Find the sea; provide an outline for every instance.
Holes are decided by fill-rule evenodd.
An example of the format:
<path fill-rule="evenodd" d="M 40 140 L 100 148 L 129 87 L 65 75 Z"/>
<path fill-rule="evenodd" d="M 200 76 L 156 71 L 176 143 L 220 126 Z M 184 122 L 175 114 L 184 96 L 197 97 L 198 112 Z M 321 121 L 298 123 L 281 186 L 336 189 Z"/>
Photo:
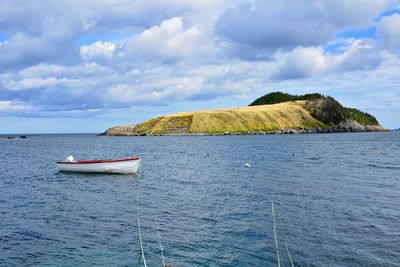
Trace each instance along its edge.
<path fill-rule="evenodd" d="M 94 134 L 76 135 L 28 135 L 26 139 L 0 139 L 0 266 L 161 266 L 165 263 L 175 266 L 400 266 L 400 131 L 381 133 L 360 133 L 289 135 L 219 136 L 101 137 Z M 143 159 L 138 175 L 63 173 L 57 171 L 56 161 L 64 159 L 71 154 L 77 159 L 102 159 L 138 156 Z M 139 240 L 139 223 L 140 227 L 141 246 Z"/>

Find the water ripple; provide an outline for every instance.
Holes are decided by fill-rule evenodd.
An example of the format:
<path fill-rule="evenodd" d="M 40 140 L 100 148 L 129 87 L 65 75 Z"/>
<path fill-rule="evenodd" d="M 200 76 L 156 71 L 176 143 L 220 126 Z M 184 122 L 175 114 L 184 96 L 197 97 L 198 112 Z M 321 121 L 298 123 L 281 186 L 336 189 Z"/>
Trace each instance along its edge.
<path fill-rule="evenodd" d="M 283 267 L 290 265 L 285 243 L 286 239 L 295 266 L 399 266 L 400 252 L 400 229 L 397 224 L 400 220 L 399 137 L 399 132 L 389 133 L 269 136 L 174 137 L 106 138 L 90 136 L 43 136 L 29 137 L 23 142 L 0 142 L 0 150 L 4 156 L 0 165 L 0 266 L 140 266 L 140 254 L 138 247 L 135 198 L 138 182 L 137 177 L 99 174 L 95 175 L 58 173 L 53 162 L 71 153 L 78 158 L 111 158 L 138 155 L 143 158 L 140 194 L 141 206 L 141 223 L 145 253 L 149 266 L 161 265 L 159 242 L 160 235 L 166 261 L 177 266 L 274 266 L 277 261 L 274 241 L 271 202 L 274 201 L 276 215 L 282 222 L 277 225 L 277 238 Z M 251 168 L 245 168 L 244 163 L 251 163 Z"/>

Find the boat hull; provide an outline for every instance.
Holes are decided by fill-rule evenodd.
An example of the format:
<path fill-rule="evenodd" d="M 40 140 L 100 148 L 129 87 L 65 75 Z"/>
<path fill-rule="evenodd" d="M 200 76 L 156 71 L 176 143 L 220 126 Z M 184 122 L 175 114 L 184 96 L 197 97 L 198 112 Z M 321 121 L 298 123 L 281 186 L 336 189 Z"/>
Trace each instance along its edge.
<path fill-rule="evenodd" d="M 128 159 L 110 160 L 93 160 L 70 162 L 63 161 L 61 162 L 57 162 L 57 166 L 60 172 L 73 172 L 96 173 L 133 174 L 137 172 L 139 168 L 141 159 L 139 158 L 126 158 Z"/>

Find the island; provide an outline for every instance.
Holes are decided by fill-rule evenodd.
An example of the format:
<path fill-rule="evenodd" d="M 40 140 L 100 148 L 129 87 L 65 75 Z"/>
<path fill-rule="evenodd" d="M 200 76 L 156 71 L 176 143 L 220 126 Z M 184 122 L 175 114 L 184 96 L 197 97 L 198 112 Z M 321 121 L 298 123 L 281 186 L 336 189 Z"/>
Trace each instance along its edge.
<path fill-rule="evenodd" d="M 231 108 L 185 112 L 156 117 L 136 125 L 114 126 L 100 135 L 113 136 L 134 136 L 157 135 L 231 135 L 254 134 L 279 134 L 312 133 L 359 132 L 379 132 L 387 130 L 381 126 L 375 117 L 358 109 L 345 107 L 332 97 L 319 94 L 293 95 L 280 92 L 272 92 L 257 99 L 248 106 L 236 108 Z"/>

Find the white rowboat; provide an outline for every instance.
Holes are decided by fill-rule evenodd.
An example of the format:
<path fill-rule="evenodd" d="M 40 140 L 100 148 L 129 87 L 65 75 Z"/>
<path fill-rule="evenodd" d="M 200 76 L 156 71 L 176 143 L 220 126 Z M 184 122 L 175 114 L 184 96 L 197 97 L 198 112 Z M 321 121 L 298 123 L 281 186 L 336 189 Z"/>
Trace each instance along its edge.
<path fill-rule="evenodd" d="M 72 161 L 68 160 L 62 161 L 58 161 L 57 164 L 59 171 L 68 172 L 73 172 L 96 173 L 108 173 L 129 174 L 133 174 L 137 172 L 139 168 L 141 159 L 137 157 L 132 157 L 128 158 L 117 159 L 103 160 L 84 160 Z"/>

